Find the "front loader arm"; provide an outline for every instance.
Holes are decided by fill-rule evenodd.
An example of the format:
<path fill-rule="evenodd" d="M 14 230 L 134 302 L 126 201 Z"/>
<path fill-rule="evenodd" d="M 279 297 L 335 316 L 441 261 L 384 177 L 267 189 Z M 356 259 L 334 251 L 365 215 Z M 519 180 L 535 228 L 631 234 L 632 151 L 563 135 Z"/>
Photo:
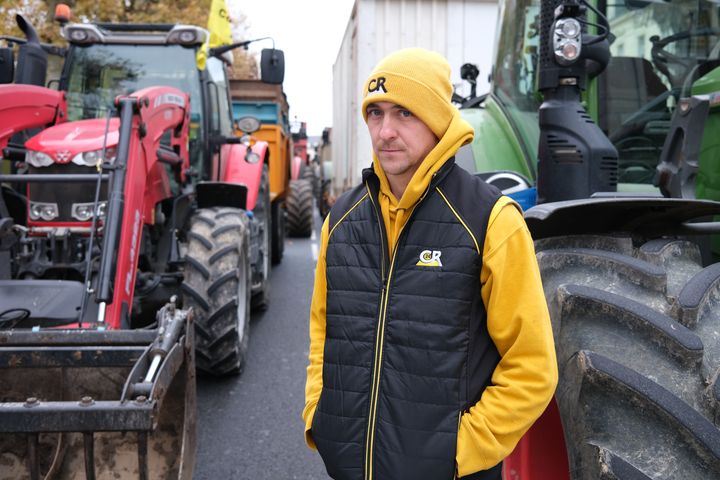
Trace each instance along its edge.
<path fill-rule="evenodd" d="M 143 228 L 143 224 L 152 223 L 155 204 L 164 197 L 161 179 L 166 178 L 156 174 L 162 169 L 161 161 L 174 162 L 183 166 L 189 164 L 187 145 L 187 137 L 189 117 L 189 97 L 175 88 L 163 87 L 151 87 L 117 99 L 121 119 L 116 159 L 111 171 L 109 186 L 107 219 L 98 281 L 97 300 L 100 304 L 99 320 L 112 328 L 121 328 L 132 306 Z M 174 129 L 173 136 L 180 152 L 167 152 L 168 160 L 163 160 L 163 154 L 158 154 L 161 136 L 169 129 Z"/>
<path fill-rule="evenodd" d="M 181 167 L 182 182 L 185 180 L 185 172 L 189 167 L 188 139 L 190 119 L 189 96 L 173 88 L 165 87 L 151 87 L 134 92 L 130 97 L 137 98 L 140 106 L 140 116 L 144 131 L 142 142 L 145 157 L 151 161 L 147 161 L 148 173 L 158 161 Z M 160 143 L 165 132 L 172 128 L 170 149 L 162 147 Z"/>
<path fill-rule="evenodd" d="M 10 138 L 14 135 L 27 129 L 45 127 L 67 121 L 67 109 L 65 93 L 42 87 L 30 85 L 0 85 L 0 157 L 2 157 L 2 152 L 8 145 Z"/>

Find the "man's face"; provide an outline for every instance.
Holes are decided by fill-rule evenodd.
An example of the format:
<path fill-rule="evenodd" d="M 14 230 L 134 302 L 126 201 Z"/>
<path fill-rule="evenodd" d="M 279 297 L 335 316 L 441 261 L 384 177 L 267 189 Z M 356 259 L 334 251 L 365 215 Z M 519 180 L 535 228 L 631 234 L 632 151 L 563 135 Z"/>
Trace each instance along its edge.
<path fill-rule="evenodd" d="M 428 153 L 437 145 L 438 141 L 433 132 L 418 118 L 405 108 L 399 105 L 388 102 L 370 103 L 367 107 L 367 123 L 374 151 L 386 175 L 391 176 L 412 176 Z"/>

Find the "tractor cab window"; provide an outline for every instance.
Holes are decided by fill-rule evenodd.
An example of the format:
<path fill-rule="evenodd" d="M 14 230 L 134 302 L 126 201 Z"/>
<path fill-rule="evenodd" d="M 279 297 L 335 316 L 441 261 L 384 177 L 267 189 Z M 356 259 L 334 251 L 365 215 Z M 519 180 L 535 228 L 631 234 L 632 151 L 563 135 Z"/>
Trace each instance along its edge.
<path fill-rule="evenodd" d="M 720 64 L 720 25 L 717 3 L 691 0 L 664 2 L 626 0 L 607 3 L 606 13 L 614 39 L 611 44 L 612 58 L 606 70 L 598 79 L 599 94 L 598 110 L 599 124 L 617 148 L 619 155 L 619 183 L 652 183 L 656 167 L 670 124 L 672 114 L 678 99 L 692 94 L 699 83 L 706 82 L 717 74 L 712 73 Z"/>
<path fill-rule="evenodd" d="M 96 44 L 85 47 L 73 47 L 66 67 L 68 116 L 70 121 L 91 118 L 102 118 L 114 111 L 113 103 L 116 96 L 128 94 L 149 86 L 170 86 L 190 94 L 191 113 L 190 138 L 190 154 L 193 165 L 200 160 L 202 131 L 202 98 L 200 94 L 200 83 L 196 63 L 195 50 L 176 45 L 144 45 L 140 46 L 128 45 L 107 45 Z"/>
<path fill-rule="evenodd" d="M 233 135 L 232 121 L 228 85 L 225 67 L 222 61 L 216 58 L 212 57 L 207 60 L 207 68 L 210 80 L 209 97 L 212 107 L 211 130 L 224 136 L 229 137 Z"/>
<path fill-rule="evenodd" d="M 537 129 L 537 112 L 542 99 L 536 88 L 536 83 L 539 48 L 540 0 L 507 0 L 501 8 L 517 13 L 517 22 L 507 23 L 498 41 L 496 59 L 493 75 L 493 94 L 498 97 L 507 110 L 519 132 L 523 141 L 531 151 L 536 151 L 538 134 Z"/>

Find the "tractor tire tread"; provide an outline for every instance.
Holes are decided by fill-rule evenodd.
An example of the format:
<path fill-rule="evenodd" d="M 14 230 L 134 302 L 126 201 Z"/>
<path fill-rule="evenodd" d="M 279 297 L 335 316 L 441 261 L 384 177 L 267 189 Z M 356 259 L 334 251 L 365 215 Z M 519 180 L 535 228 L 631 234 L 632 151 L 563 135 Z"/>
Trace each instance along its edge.
<path fill-rule="evenodd" d="M 200 372 L 216 376 L 222 376 L 242 372 L 248 343 L 249 327 L 250 274 L 248 250 L 249 234 L 248 219 L 243 211 L 226 207 L 216 207 L 197 211 L 190 223 L 191 227 L 187 235 L 187 258 L 184 281 L 181 287 L 186 305 L 196 308 L 195 323 L 197 368 Z M 244 302 L 245 308 L 240 308 L 240 301 Z"/>
<path fill-rule="evenodd" d="M 289 235 L 299 237 L 308 237 L 312 234 L 313 214 L 313 197 L 312 186 L 308 180 L 301 179 L 290 182 L 289 193 L 286 201 L 287 219 L 287 229 Z"/>
<path fill-rule="evenodd" d="M 702 360 L 703 344 L 700 338 L 692 331 L 670 317 L 629 298 L 599 289 L 581 285 L 564 285 L 559 288 L 560 294 L 566 297 L 562 302 L 565 308 L 589 311 L 596 310 L 602 310 L 619 323 L 625 323 L 630 330 L 643 331 L 652 338 L 659 345 L 663 346 L 669 354 L 681 361 L 689 362 L 691 366 L 696 365 Z"/>
<path fill-rule="evenodd" d="M 206 250 L 211 250 L 214 246 L 213 242 L 204 236 L 195 232 L 191 231 L 187 233 L 188 240 L 197 240 L 200 244 L 204 246 Z"/>
<path fill-rule="evenodd" d="M 186 255 L 184 259 L 186 264 L 186 265 L 190 266 L 203 276 L 206 280 L 210 278 L 210 271 L 198 260 L 193 257 Z"/>
<path fill-rule="evenodd" d="M 216 238 L 223 234 L 227 232 L 242 230 L 242 227 L 239 225 L 224 225 L 214 230 L 211 235 L 214 238 Z"/>
<path fill-rule="evenodd" d="M 213 297 L 218 289 L 222 288 L 226 283 L 233 281 L 237 281 L 239 274 L 236 268 L 232 270 L 228 271 L 215 279 L 207 288 L 207 296 Z"/>
<path fill-rule="evenodd" d="M 709 421 L 685 402 L 663 387 L 638 372 L 595 352 L 582 350 L 578 355 L 578 363 L 583 372 L 585 380 L 607 391 L 618 392 L 618 396 L 623 396 L 630 399 L 630 403 L 645 412 L 652 412 L 666 422 L 671 423 L 670 429 L 683 436 L 688 441 L 705 450 L 711 458 L 720 459 L 720 431 Z"/>
<path fill-rule="evenodd" d="M 565 435 L 572 480 L 608 479 L 627 480 L 678 478 L 697 479 L 720 478 L 720 403 L 712 390 L 720 372 L 720 293 L 720 266 L 702 268 L 697 244 L 683 240 L 664 239 L 635 246 L 619 237 L 611 236 L 605 239 L 586 236 L 581 238 L 564 237 L 542 244 L 537 255 L 551 317 L 558 359 L 559 381 L 556 397 Z M 697 321 L 683 319 L 684 315 L 698 316 Z"/>
<path fill-rule="evenodd" d="M 237 245 L 228 245 L 223 247 L 217 251 L 209 257 L 208 262 L 211 266 L 215 264 L 226 256 L 232 254 L 238 254 L 239 252 Z"/>

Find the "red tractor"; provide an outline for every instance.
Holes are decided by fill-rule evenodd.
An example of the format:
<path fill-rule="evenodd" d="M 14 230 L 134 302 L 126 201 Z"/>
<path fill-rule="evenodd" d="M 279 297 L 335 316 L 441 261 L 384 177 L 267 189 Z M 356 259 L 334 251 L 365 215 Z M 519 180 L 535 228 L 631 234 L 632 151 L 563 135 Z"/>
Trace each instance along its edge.
<path fill-rule="evenodd" d="M 159 200 L 151 213 L 163 224 L 161 228 L 144 228 L 139 253 L 148 256 L 139 266 L 137 290 L 128 327 L 141 326 L 151 321 L 158 305 L 172 294 L 178 294 L 183 305 L 194 307 L 199 369 L 210 374 L 221 375 L 241 371 L 248 340 L 249 307 L 264 308 L 268 306 L 272 223 L 268 171 L 269 154 L 266 142 L 257 141 L 250 136 L 260 123 L 248 117 L 237 122 L 243 136 L 235 136 L 228 86 L 227 66 L 232 60 L 229 50 L 242 44 L 222 47 L 208 52 L 204 68 L 199 68 L 197 58 L 208 36 L 205 29 L 188 25 L 66 24 L 62 31 L 70 46 L 61 52 L 65 59 L 59 86 L 67 100 L 67 118 L 72 121 L 113 116 L 113 98 L 150 86 L 166 85 L 176 88 L 190 95 L 189 130 L 187 145 L 189 162 L 182 170 L 182 177 L 170 179 L 170 199 Z M 263 81 L 280 83 L 284 75 L 282 50 L 264 50 L 262 62 Z M 40 162 L 28 167 L 51 175 L 57 167 Z M 13 158 L 24 161 L 21 147 Z M 228 208 L 237 210 L 235 216 L 225 212 Z M 56 267 L 49 265 L 39 277 Z M 237 268 L 240 278 L 235 279 L 232 272 Z M 22 67 L 25 72 L 39 69 Z M 164 62 L 171 56 L 174 62 Z"/>
<path fill-rule="evenodd" d="M 209 33 L 199 27 L 166 25 L 70 24 L 63 28 L 70 45 L 66 50 L 52 49 L 66 57 L 59 92 L 44 88 L 47 46 L 40 45 L 30 24 L 17 17 L 28 38 L 20 50 L 17 71 L 12 75 L 13 56 L 9 48 L 0 49 L 0 80 L 14 78 L 16 85 L 0 85 L 0 147 L 6 174 L 0 176 L 0 380 L 0 455 L 11 464 L 13 478 L 40 478 L 40 474 L 68 478 L 84 467 L 87 477 L 134 474 L 138 478 L 192 478 L 195 442 L 195 367 L 215 376 L 242 372 L 248 342 L 250 306 L 267 306 L 270 241 L 269 190 L 267 186 L 267 145 L 249 137 L 260 124 L 249 117 L 238 123 L 245 136 L 234 137 L 226 74 L 227 50 L 209 50 L 204 70 L 197 67 L 196 58 Z M 263 75 L 270 81 L 283 80 L 282 51 L 273 50 L 263 54 Z"/>
<path fill-rule="evenodd" d="M 188 165 L 187 139 L 189 122 L 188 96 L 173 88 L 153 87 L 116 99 L 120 117 L 66 122 L 65 94 L 34 85 L 1 85 L 0 90 L 0 146 L 6 146 L 10 137 L 27 128 L 48 127 L 26 142 L 27 172 L 0 176 L 3 188 L 0 198 L 0 239 L 3 268 L 0 284 L 0 376 L 3 386 L 0 419 L 0 450 L 6 460 L 2 470 L 13 478 L 38 478 L 51 472 L 63 478 L 84 468 L 88 479 L 112 471 L 148 478 L 190 478 L 194 462 L 195 374 L 191 314 L 176 307 L 174 297 L 154 312 L 154 320 L 141 329 L 130 329 L 134 303 L 139 295 L 145 230 L 160 225 L 155 206 L 171 197 L 170 180 L 183 181 L 183 167 Z M 109 453 L 106 449 L 137 452 L 131 461 Z M 169 146 L 160 145 L 164 135 L 169 137 Z M 104 446 L 96 456 L 95 444 Z M 7 184 L 24 186 L 12 190 Z"/>
<path fill-rule="evenodd" d="M 309 237 L 312 231 L 313 223 L 313 200 L 315 192 L 316 175 L 309 161 L 307 139 L 306 122 L 294 124 L 292 129 L 293 149 L 293 156 L 291 164 L 290 181 L 288 193 L 285 204 L 287 213 L 287 230 L 289 235 L 300 237 Z"/>

